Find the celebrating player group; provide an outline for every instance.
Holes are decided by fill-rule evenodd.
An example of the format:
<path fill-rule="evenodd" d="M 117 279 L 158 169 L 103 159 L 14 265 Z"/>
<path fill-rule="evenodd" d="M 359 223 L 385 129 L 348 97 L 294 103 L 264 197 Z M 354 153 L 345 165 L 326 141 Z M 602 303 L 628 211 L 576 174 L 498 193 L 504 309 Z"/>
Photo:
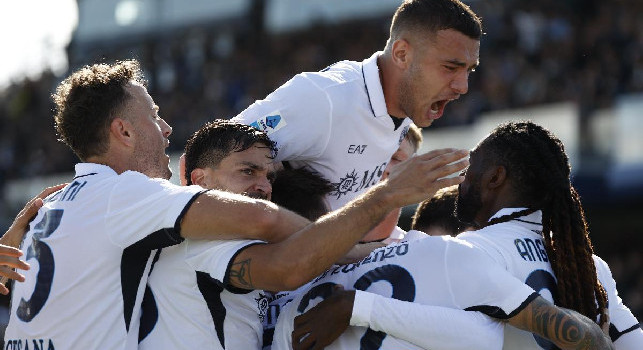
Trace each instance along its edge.
<path fill-rule="evenodd" d="M 444 115 L 446 105 L 468 91 L 468 79 L 479 63 L 482 20 L 460 0 L 406 0 L 396 9 L 384 49 L 361 61 L 341 61 L 323 70 L 298 74 L 262 100 L 257 101 L 231 120 L 215 119 L 199 128 L 188 140 L 180 168 L 181 185 L 171 183 L 167 149 L 172 131 L 150 95 L 139 62 L 131 60 L 85 66 L 65 78 L 54 92 L 56 134 L 80 159 L 70 183 L 46 190 L 27 204 L 0 241 L 0 276 L 12 279 L 10 320 L 4 336 L 4 349 L 342 349 L 643 349 L 643 334 L 638 321 L 620 299 L 608 265 L 593 252 L 581 201 L 570 181 L 570 166 L 563 143 L 551 132 L 532 121 L 508 122 L 498 126 L 471 151 L 451 148 L 416 154 L 422 141 L 421 129 Z M 437 237 L 428 226 L 406 232 L 396 226 L 401 207 L 422 202 L 415 217 L 418 221 L 439 212 L 429 204 L 437 192 L 440 198 L 448 187 L 456 200 L 439 219 L 459 221 Z"/>

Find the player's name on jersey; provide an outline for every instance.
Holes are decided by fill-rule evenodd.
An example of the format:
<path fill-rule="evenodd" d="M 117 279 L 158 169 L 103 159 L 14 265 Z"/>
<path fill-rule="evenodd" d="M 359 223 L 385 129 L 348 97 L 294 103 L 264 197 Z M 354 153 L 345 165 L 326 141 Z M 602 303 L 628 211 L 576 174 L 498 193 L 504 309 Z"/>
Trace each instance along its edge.
<path fill-rule="evenodd" d="M 328 275 L 334 275 L 340 273 L 347 273 L 362 265 L 380 261 L 398 256 L 406 255 L 409 250 L 409 246 L 408 242 L 403 242 L 398 244 L 394 244 L 374 250 L 374 251 L 362 260 L 358 262 L 344 265 L 338 265 L 331 268 L 315 279 L 314 283 L 322 279 Z"/>
<path fill-rule="evenodd" d="M 51 339 L 7 339 L 5 343 L 5 350 L 55 350 L 54 344 Z"/>
<path fill-rule="evenodd" d="M 528 261 L 535 262 L 533 261 L 549 262 L 544 243 L 541 239 L 518 238 L 513 241 L 518 253 L 522 258 L 523 260 Z"/>

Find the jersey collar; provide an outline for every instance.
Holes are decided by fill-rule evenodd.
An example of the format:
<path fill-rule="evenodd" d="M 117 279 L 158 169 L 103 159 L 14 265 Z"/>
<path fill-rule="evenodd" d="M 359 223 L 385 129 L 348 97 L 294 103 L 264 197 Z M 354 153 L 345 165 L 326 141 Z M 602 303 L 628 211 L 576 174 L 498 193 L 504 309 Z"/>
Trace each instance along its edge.
<path fill-rule="evenodd" d="M 538 210 L 528 215 L 522 216 L 518 219 L 522 222 L 525 222 L 534 224 L 541 225 L 542 221 L 542 211 Z M 511 214 L 518 211 L 528 209 L 526 208 L 503 208 L 493 215 L 489 220 L 490 221 L 495 218 Z"/>
<path fill-rule="evenodd" d="M 119 175 L 110 167 L 105 165 L 93 163 L 79 163 L 75 165 L 75 178 L 85 176 L 92 174 L 102 173 L 109 175 Z"/>
<path fill-rule="evenodd" d="M 378 51 L 362 62 L 362 72 L 371 108 L 375 117 L 381 117 L 386 116 L 388 119 L 388 114 L 379 72 L 379 68 L 377 65 L 377 58 L 384 52 Z"/>

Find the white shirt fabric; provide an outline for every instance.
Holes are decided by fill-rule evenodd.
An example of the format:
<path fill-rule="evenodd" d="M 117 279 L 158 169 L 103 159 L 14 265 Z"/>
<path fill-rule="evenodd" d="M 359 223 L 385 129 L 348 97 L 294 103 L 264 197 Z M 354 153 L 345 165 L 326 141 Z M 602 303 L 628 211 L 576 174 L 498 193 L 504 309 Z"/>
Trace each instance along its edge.
<path fill-rule="evenodd" d="M 300 73 L 262 100 L 255 102 L 232 120 L 253 126 L 266 132 L 277 145 L 276 161 L 288 161 L 295 168 L 309 166 L 334 184 L 335 190 L 327 197 L 332 210 L 339 208 L 379 181 L 387 164 L 408 131 L 410 118 L 403 119 L 400 127 L 396 128 L 387 111 L 376 59 L 382 52 L 378 52 L 362 62 L 341 61 L 319 72 Z"/>
<path fill-rule="evenodd" d="M 553 302 L 556 292 L 556 280 L 549 261 L 542 236 L 542 211 L 537 211 L 531 214 L 503 223 L 492 225 L 476 231 L 471 231 L 460 234 L 458 238 L 465 240 L 480 248 L 490 256 L 494 261 L 538 292 L 546 299 Z M 618 296 L 615 283 L 606 263 L 596 256 L 594 256 L 599 281 L 607 291 L 611 326 L 610 336 L 614 342 L 627 330 L 632 331 L 638 329 L 638 322 Z M 549 347 L 551 343 L 530 333 L 508 326 L 505 330 L 504 349 L 531 349 L 538 350 Z M 503 208 L 490 219 L 510 214 L 526 208 Z M 616 347 L 620 350 L 631 348 L 622 348 Z"/>
<path fill-rule="evenodd" d="M 198 186 L 182 187 L 160 179 L 151 179 L 139 172 L 127 171 L 119 175 L 107 166 L 87 163 L 76 164 L 76 177 L 65 188 L 48 197 L 30 226 L 21 247 L 25 254 L 22 258 L 31 264 L 31 269 L 25 272 L 26 282 L 14 284 L 10 321 L 5 334 L 5 343 L 8 349 L 28 348 L 57 349 L 136 349 L 139 329 L 140 305 L 152 261 L 152 250 L 180 243 L 180 221 L 189 204 L 204 190 Z"/>
<path fill-rule="evenodd" d="M 294 318 L 317 304 L 322 299 L 311 295 L 323 295 L 335 284 L 343 285 L 347 289 L 365 290 L 388 298 L 368 297 L 369 293 L 357 292 L 351 323 L 362 326 L 352 326 L 330 345 L 328 349 L 357 349 L 362 338 L 379 349 L 419 349 L 424 348 L 465 349 L 476 348 L 500 349 L 502 345 L 501 325 L 486 319 L 484 325 L 479 322 L 472 328 L 472 322 L 461 323 L 462 327 L 448 333 L 456 336 L 443 336 L 440 329 L 434 329 L 422 322 L 429 313 L 422 311 L 432 306 L 480 311 L 496 318 L 509 318 L 521 310 L 538 295 L 530 288 L 506 272 L 485 255 L 468 243 L 449 237 L 427 237 L 414 241 L 397 243 L 376 250 L 359 263 L 339 266 L 335 266 L 313 281 L 309 292 L 300 295 L 282 309 L 275 332 L 273 350 L 291 349 L 291 336 Z M 366 325 L 393 335 L 375 335 L 374 330 L 367 330 Z M 476 312 L 459 312 L 474 317 L 480 317 Z M 385 300 L 392 300 L 393 304 L 380 303 Z M 413 312 L 414 307 L 421 311 Z M 383 314 L 379 310 L 388 310 Z"/>
<path fill-rule="evenodd" d="M 264 242 L 248 240 L 211 241 L 186 239 L 182 244 L 163 249 L 155 265 L 148 281 L 151 293 L 146 295 L 141 323 L 142 336 L 138 349 L 260 349 L 262 345 L 262 320 L 265 316 L 268 306 L 268 299 L 263 291 L 242 290 L 229 285 L 230 268 L 237 254 L 247 246 Z"/>

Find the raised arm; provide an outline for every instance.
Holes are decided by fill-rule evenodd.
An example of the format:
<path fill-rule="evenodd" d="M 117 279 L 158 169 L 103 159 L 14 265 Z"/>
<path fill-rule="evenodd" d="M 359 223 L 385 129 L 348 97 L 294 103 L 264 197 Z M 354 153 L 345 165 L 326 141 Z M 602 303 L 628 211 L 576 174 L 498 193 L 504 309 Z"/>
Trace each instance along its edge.
<path fill-rule="evenodd" d="M 287 290 L 295 289 L 325 270 L 341 257 L 365 234 L 389 212 L 395 208 L 418 202 L 434 194 L 438 189 L 460 183 L 462 177 L 444 177 L 459 172 L 468 165 L 468 160 L 461 160 L 469 153 L 464 150 L 445 149 L 433 151 L 405 162 L 396 167 L 388 179 L 375 185 L 371 189 L 342 208 L 328 214 L 294 234 L 284 241 L 276 244 L 256 245 L 244 249 L 235 259 L 230 271 L 229 283 L 236 287 L 248 289 Z"/>
<path fill-rule="evenodd" d="M 541 297 L 537 297 L 516 315 L 508 319 L 507 323 L 518 328 L 538 335 L 549 340 L 562 349 L 579 350 L 583 349 L 588 350 L 592 349 L 597 350 L 614 349 L 614 346 L 609 338 L 604 334 L 599 326 L 588 318 L 572 310 L 564 309 L 556 306 Z"/>

